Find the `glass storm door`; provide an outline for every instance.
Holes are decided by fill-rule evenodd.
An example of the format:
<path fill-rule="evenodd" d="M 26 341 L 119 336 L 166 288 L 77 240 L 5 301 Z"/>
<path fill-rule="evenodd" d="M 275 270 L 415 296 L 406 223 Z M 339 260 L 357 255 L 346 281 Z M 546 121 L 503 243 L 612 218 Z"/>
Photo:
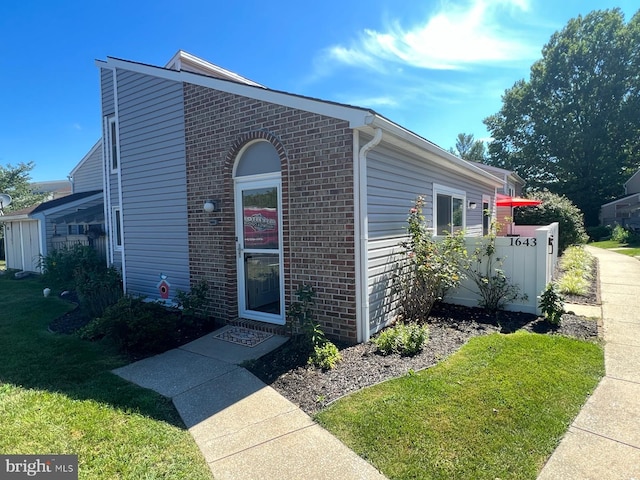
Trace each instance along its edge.
<path fill-rule="evenodd" d="M 283 306 L 284 302 L 283 293 L 281 221 L 280 182 L 279 178 L 249 181 L 236 181 L 236 226 L 239 316 L 245 318 L 279 324 L 285 324 Z"/>

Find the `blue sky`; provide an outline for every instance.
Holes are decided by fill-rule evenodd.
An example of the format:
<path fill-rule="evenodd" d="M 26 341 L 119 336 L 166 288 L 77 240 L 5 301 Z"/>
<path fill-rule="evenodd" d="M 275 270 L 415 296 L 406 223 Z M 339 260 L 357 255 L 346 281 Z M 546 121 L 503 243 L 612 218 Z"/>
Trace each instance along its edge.
<path fill-rule="evenodd" d="M 500 109 L 502 93 L 519 79 L 528 77 L 529 69 L 552 34 L 576 16 L 597 9 L 620 7 L 628 19 L 638 10 L 637 0 L 600 1 L 578 0 L 370 0 L 366 2 L 327 0 L 321 2 L 281 1 L 112 0 L 108 2 L 23 0 L 1 2 L 0 12 L 0 165 L 32 161 L 36 164 L 31 177 L 37 181 L 64 179 L 100 136 L 100 118 L 98 72 L 93 60 L 109 56 L 164 66 L 179 48 L 274 89 L 371 108 L 448 150 L 459 132 L 471 133 L 480 139 L 488 137 L 482 120 Z"/>

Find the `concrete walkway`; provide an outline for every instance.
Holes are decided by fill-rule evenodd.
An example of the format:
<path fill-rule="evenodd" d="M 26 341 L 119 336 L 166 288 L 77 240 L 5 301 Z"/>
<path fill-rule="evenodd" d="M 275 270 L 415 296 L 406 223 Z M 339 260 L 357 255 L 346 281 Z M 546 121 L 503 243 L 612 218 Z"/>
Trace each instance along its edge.
<path fill-rule="evenodd" d="M 273 480 L 304 479 L 385 480 L 384 476 L 316 423 L 296 406 L 238 364 L 259 357 L 282 344 L 287 338 L 274 335 L 253 347 L 239 345 L 213 337 L 233 328 L 228 326 L 181 347 L 134 363 L 113 371 L 127 380 L 171 398 L 178 411 L 203 454 L 216 480 Z"/>
<path fill-rule="evenodd" d="M 538 480 L 590 480 L 640 480 L 640 260 L 610 251 L 587 247 L 599 259 L 603 325 L 605 345 L 605 376 L 576 418 L 558 447 L 539 475 Z"/>

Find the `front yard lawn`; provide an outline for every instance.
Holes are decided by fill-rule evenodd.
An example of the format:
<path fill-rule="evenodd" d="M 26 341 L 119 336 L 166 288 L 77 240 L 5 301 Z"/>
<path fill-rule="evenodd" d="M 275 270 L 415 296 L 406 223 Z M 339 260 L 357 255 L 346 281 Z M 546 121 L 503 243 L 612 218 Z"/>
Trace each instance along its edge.
<path fill-rule="evenodd" d="M 534 479 L 604 373 L 603 349 L 597 344 L 563 337 L 518 332 L 510 335 L 496 334 L 473 338 L 459 351 L 434 367 L 371 387 L 344 398 L 317 415 L 318 421 L 391 479 Z"/>
<path fill-rule="evenodd" d="M 602 241 L 589 243 L 589 247 L 590 246 L 606 249 L 615 249 L 616 252 L 619 253 L 634 257 L 640 256 L 640 245 L 636 240 L 635 242 L 623 243 L 613 240 L 606 240 Z"/>
<path fill-rule="evenodd" d="M 126 479 L 167 478 L 211 479 L 211 474 L 200 452 L 169 400 L 151 391 L 134 386 L 109 371 L 128 362 L 106 344 L 83 341 L 74 336 L 52 334 L 46 329 L 50 321 L 71 309 L 69 304 L 55 297 L 44 298 L 42 294 L 43 285 L 36 279 L 15 280 L 6 275 L 0 277 L 0 450 L 4 454 L 77 454 L 79 458 L 79 478 L 91 479 L 112 478 Z"/>

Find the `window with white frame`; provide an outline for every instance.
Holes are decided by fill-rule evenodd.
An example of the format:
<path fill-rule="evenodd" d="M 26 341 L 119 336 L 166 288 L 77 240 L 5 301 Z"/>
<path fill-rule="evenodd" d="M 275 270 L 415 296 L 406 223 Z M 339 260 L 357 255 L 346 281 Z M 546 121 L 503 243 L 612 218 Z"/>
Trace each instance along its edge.
<path fill-rule="evenodd" d="M 122 250 L 122 244 L 121 211 L 119 207 L 113 207 L 113 215 L 112 219 L 113 223 L 112 229 L 113 235 L 113 242 L 115 250 Z"/>
<path fill-rule="evenodd" d="M 466 196 L 465 192 L 447 187 L 434 185 L 434 224 L 436 228 L 436 235 L 444 235 L 465 229 L 465 200 Z"/>
<path fill-rule="evenodd" d="M 119 164 L 118 150 L 117 145 L 117 128 L 115 116 L 108 119 L 107 131 L 108 141 L 108 151 L 109 161 L 112 174 L 113 173 L 117 172 Z"/>

